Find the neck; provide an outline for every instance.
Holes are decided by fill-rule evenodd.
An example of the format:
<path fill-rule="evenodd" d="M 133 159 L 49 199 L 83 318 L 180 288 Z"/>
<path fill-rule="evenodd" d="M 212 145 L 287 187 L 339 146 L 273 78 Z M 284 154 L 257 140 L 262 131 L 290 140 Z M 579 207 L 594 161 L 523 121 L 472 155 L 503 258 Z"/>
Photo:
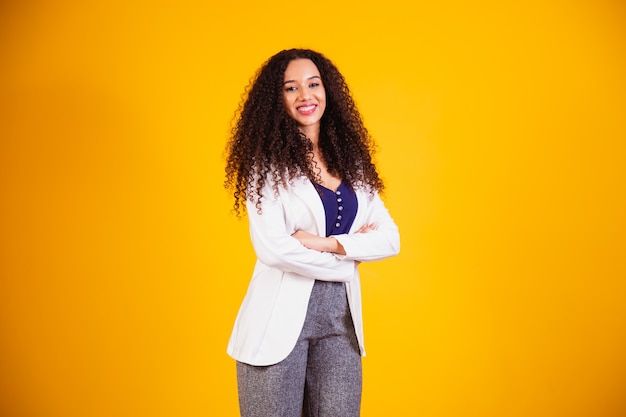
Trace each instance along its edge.
<path fill-rule="evenodd" d="M 300 131 L 305 134 L 306 137 L 313 143 L 314 149 L 317 148 L 318 144 L 319 136 L 319 126 L 306 126 L 304 127 L 300 127 Z"/>

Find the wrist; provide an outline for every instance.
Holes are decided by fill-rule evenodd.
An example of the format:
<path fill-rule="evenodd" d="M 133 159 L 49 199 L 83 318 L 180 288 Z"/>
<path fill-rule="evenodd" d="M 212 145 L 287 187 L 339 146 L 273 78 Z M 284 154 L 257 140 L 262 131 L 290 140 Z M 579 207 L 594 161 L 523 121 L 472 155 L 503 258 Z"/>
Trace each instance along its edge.
<path fill-rule="evenodd" d="M 326 239 L 330 240 L 329 241 L 329 250 L 327 251 L 334 253 L 342 255 L 346 254 L 345 250 L 343 246 L 337 239 L 333 237 L 330 237 Z"/>

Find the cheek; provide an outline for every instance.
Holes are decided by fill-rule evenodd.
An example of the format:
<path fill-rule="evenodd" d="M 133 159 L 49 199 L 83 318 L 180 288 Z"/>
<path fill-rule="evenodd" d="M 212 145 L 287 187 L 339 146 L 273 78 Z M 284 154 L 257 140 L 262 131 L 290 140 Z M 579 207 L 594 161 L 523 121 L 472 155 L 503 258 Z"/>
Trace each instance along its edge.
<path fill-rule="evenodd" d="M 323 97 L 320 97 L 320 102 L 322 106 L 322 110 L 326 111 L 325 110 L 327 107 L 327 103 L 328 103 L 325 96 L 321 96 Z"/>
<path fill-rule="evenodd" d="M 293 101 L 289 96 L 283 95 L 282 98 L 283 108 L 288 111 L 291 108 L 292 102 Z"/>
<path fill-rule="evenodd" d="M 295 111 L 294 110 L 289 104 L 286 100 L 283 100 L 283 108 L 284 114 L 288 117 L 292 119 L 294 119 L 295 115 Z"/>
<path fill-rule="evenodd" d="M 287 112 L 289 111 L 288 108 L 289 110 L 288 101 L 288 100 L 283 94 L 282 99 L 282 105 L 283 109 Z"/>
<path fill-rule="evenodd" d="M 320 93 L 319 101 L 323 103 L 324 103 L 325 106 L 327 102 L 327 97 L 325 93 L 325 92 L 321 94 Z"/>

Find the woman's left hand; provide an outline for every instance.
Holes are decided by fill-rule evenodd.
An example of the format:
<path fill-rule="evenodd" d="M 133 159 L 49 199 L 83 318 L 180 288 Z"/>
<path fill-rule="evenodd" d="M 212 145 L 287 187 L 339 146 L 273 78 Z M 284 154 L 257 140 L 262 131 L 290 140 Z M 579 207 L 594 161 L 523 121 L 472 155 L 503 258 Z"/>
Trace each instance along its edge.
<path fill-rule="evenodd" d="M 355 233 L 367 233 L 367 232 L 375 230 L 376 228 L 375 224 L 366 224 L 362 226 L 357 230 L 356 229 Z"/>

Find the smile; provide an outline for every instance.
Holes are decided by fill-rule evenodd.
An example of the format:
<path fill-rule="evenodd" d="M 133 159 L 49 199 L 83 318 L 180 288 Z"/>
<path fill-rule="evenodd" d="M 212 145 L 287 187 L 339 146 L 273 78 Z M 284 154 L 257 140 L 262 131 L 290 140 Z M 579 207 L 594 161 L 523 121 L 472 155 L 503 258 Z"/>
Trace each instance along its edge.
<path fill-rule="evenodd" d="M 313 113 L 316 110 L 317 106 L 318 105 L 311 104 L 309 105 L 301 106 L 296 108 L 299 113 L 304 115 L 308 115 Z"/>

